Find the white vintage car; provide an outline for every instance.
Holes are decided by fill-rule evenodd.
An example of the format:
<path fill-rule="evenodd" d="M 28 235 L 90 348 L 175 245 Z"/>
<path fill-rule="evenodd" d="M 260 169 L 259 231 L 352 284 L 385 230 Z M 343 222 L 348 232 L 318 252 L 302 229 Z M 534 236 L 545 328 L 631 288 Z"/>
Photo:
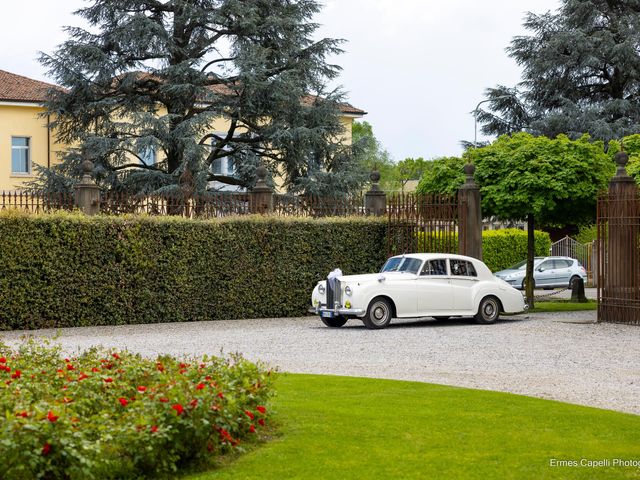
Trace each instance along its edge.
<path fill-rule="evenodd" d="M 367 328 L 378 329 L 387 327 L 392 318 L 433 317 L 437 319 L 446 319 L 450 317 L 474 317 L 477 323 L 488 324 L 496 322 L 501 313 L 520 313 L 528 308 L 521 293 L 502 280 L 495 277 L 484 263 L 474 258 L 459 255 L 430 253 L 426 254 L 406 254 L 389 258 L 380 273 L 343 276 L 339 270 L 331 273 L 326 281 L 320 281 L 313 290 L 311 312 L 319 315 L 324 324 L 330 327 L 341 327 L 350 319 L 361 319 Z"/>

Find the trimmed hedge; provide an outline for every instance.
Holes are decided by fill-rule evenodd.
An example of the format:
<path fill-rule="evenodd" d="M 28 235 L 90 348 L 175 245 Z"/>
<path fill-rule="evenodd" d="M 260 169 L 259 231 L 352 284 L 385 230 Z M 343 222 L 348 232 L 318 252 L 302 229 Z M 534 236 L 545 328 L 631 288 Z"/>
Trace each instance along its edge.
<path fill-rule="evenodd" d="M 482 236 L 483 260 L 488 267 L 494 272 L 507 268 L 527 258 L 527 232 L 519 229 L 484 230 Z M 453 235 L 451 239 L 446 236 L 429 235 L 425 246 L 425 233 L 419 233 L 417 242 L 419 251 L 431 250 L 442 251 L 448 251 L 456 254 L 458 250 L 458 240 L 457 235 Z M 548 233 L 536 230 L 534 234 L 535 238 L 535 256 L 548 256 L 551 246 L 551 241 Z"/>
<path fill-rule="evenodd" d="M 507 268 L 527 258 L 527 232 L 519 229 L 504 229 L 500 230 L 491 230 L 483 232 L 483 259 L 487 266 L 494 272 Z M 534 231 L 535 245 L 535 256 L 548 256 L 551 248 L 551 242 L 548 232 Z"/>
<path fill-rule="evenodd" d="M 197 221 L 166 217 L 89 217 L 75 213 L 32 215 L 8 211 L 0 215 L 0 329 L 29 329 L 34 328 L 192 321 L 269 317 L 296 316 L 306 313 L 312 287 L 333 268 L 340 267 L 345 274 L 377 271 L 386 258 L 386 219 L 358 218 L 315 220 L 249 216 L 209 221 Z"/>

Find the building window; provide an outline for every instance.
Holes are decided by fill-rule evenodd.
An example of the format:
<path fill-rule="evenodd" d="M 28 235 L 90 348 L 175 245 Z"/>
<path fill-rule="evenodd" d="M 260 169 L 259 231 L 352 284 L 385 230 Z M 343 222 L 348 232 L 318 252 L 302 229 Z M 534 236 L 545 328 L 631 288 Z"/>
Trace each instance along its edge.
<path fill-rule="evenodd" d="M 31 174 L 30 144 L 30 137 L 12 137 L 12 174 Z"/>
<path fill-rule="evenodd" d="M 212 171 L 215 175 L 228 176 L 232 177 L 236 172 L 234 162 L 231 157 L 222 157 L 214 160 L 212 164 Z"/>

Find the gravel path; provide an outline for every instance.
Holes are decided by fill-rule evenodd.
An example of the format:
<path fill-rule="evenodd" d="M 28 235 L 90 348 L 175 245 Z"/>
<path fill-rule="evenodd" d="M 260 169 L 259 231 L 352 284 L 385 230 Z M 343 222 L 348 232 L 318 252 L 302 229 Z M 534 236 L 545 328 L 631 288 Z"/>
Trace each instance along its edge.
<path fill-rule="evenodd" d="M 559 314 L 532 314 L 508 318 L 494 325 L 484 326 L 460 320 L 437 322 L 430 320 L 408 322 L 396 320 L 387 330 L 373 331 L 365 329 L 360 322 L 352 321 L 339 330 L 326 328 L 315 318 L 270 319 L 67 329 L 0 333 L 0 340 L 13 345 L 25 333 L 48 337 L 60 334 L 59 341 L 68 352 L 98 344 L 127 349 L 146 355 L 166 353 L 195 355 L 240 352 L 250 359 L 263 361 L 283 371 L 302 373 L 330 374 L 411 380 L 508 392 L 640 414 L 640 327 L 595 323 L 595 312 L 572 312 Z"/>

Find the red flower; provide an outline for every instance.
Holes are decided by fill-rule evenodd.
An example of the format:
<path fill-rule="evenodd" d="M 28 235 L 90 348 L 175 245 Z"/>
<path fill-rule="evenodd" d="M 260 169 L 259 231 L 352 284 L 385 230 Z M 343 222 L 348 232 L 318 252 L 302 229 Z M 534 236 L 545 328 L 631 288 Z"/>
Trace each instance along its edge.
<path fill-rule="evenodd" d="M 45 443 L 42 449 L 42 454 L 43 456 L 47 456 L 50 452 L 51 450 L 51 446 L 49 443 Z"/>
<path fill-rule="evenodd" d="M 117 353 L 112 353 L 112 357 L 119 360 L 120 358 L 119 354 Z"/>
<path fill-rule="evenodd" d="M 217 397 L 221 398 L 219 399 L 224 399 L 224 394 L 221 392 L 220 391 L 217 395 Z"/>
<path fill-rule="evenodd" d="M 205 388 L 205 384 L 203 383 L 198 383 L 196 386 L 196 390 L 201 390 Z"/>
<path fill-rule="evenodd" d="M 6 363 L 7 361 L 6 357 L 0 357 L 0 363 Z"/>
<path fill-rule="evenodd" d="M 178 371 L 180 372 L 178 373 L 183 374 L 187 372 L 187 369 L 185 368 L 183 368 Z"/>
<path fill-rule="evenodd" d="M 49 411 L 47 415 L 47 419 L 52 423 L 56 422 L 59 418 L 59 416 L 54 415 L 52 411 Z"/>
<path fill-rule="evenodd" d="M 16 416 L 19 417 L 27 418 L 29 416 L 27 411 L 23 411 L 18 413 L 17 412 Z"/>
<path fill-rule="evenodd" d="M 98 373 L 100 370 L 96 367 L 94 367 L 90 370 L 94 373 Z"/>
<path fill-rule="evenodd" d="M 195 399 L 190 402 L 190 405 L 192 408 L 196 408 L 198 405 L 198 399 Z"/>
<path fill-rule="evenodd" d="M 260 405 L 256 407 L 256 410 L 262 414 L 265 414 L 266 412 L 266 408 L 264 406 L 260 406 Z"/>
<path fill-rule="evenodd" d="M 189 365 L 185 363 L 180 363 L 179 366 L 180 369 L 186 369 Z"/>
<path fill-rule="evenodd" d="M 118 400 L 120 403 L 122 407 L 126 407 L 128 404 L 128 400 L 126 398 L 120 397 Z"/>
<path fill-rule="evenodd" d="M 169 399 L 165 397 L 161 397 L 160 399 L 159 397 L 159 401 L 163 403 L 168 403 L 169 401 Z"/>
<path fill-rule="evenodd" d="M 83 372 L 82 371 L 78 378 L 78 381 L 81 381 L 87 378 L 89 378 L 90 377 Z"/>
<path fill-rule="evenodd" d="M 249 410 L 245 410 L 244 412 L 252 421 L 254 418 L 254 414 L 250 411 Z"/>
<path fill-rule="evenodd" d="M 137 389 L 139 392 L 144 393 L 147 389 L 147 387 L 145 386 L 138 386 Z"/>
<path fill-rule="evenodd" d="M 16 379 L 21 377 L 21 371 L 17 369 L 16 369 L 12 375 L 11 376 L 12 379 Z"/>
<path fill-rule="evenodd" d="M 200 369 L 204 369 L 205 368 L 205 364 L 203 363 L 202 362 L 199 366 Z"/>
<path fill-rule="evenodd" d="M 156 433 L 158 430 L 158 426 L 156 425 L 152 425 L 150 429 L 152 433 Z"/>
<path fill-rule="evenodd" d="M 183 413 L 184 409 L 182 405 L 180 404 L 176 404 L 171 407 L 171 408 L 175 410 L 177 413 L 177 415 L 181 415 Z"/>
<path fill-rule="evenodd" d="M 260 418 L 258 421 L 259 425 L 264 426 L 265 424 L 265 423 L 264 419 Z"/>
<path fill-rule="evenodd" d="M 252 433 L 255 433 L 256 431 L 255 427 L 252 423 L 252 425 L 250 425 L 250 429 L 248 430 Z"/>
<path fill-rule="evenodd" d="M 163 365 L 161 363 L 157 363 L 157 370 L 161 372 L 163 372 L 165 369 Z"/>
<path fill-rule="evenodd" d="M 109 383 L 113 382 L 113 379 L 111 377 L 108 377 L 103 380 L 107 383 Z"/>
<path fill-rule="evenodd" d="M 69 370 L 74 370 L 75 368 L 72 364 L 68 363 L 66 366 L 66 369 Z"/>
<path fill-rule="evenodd" d="M 212 377 L 209 375 L 208 374 L 205 378 L 206 381 L 208 381 L 212 380 Z"/>

